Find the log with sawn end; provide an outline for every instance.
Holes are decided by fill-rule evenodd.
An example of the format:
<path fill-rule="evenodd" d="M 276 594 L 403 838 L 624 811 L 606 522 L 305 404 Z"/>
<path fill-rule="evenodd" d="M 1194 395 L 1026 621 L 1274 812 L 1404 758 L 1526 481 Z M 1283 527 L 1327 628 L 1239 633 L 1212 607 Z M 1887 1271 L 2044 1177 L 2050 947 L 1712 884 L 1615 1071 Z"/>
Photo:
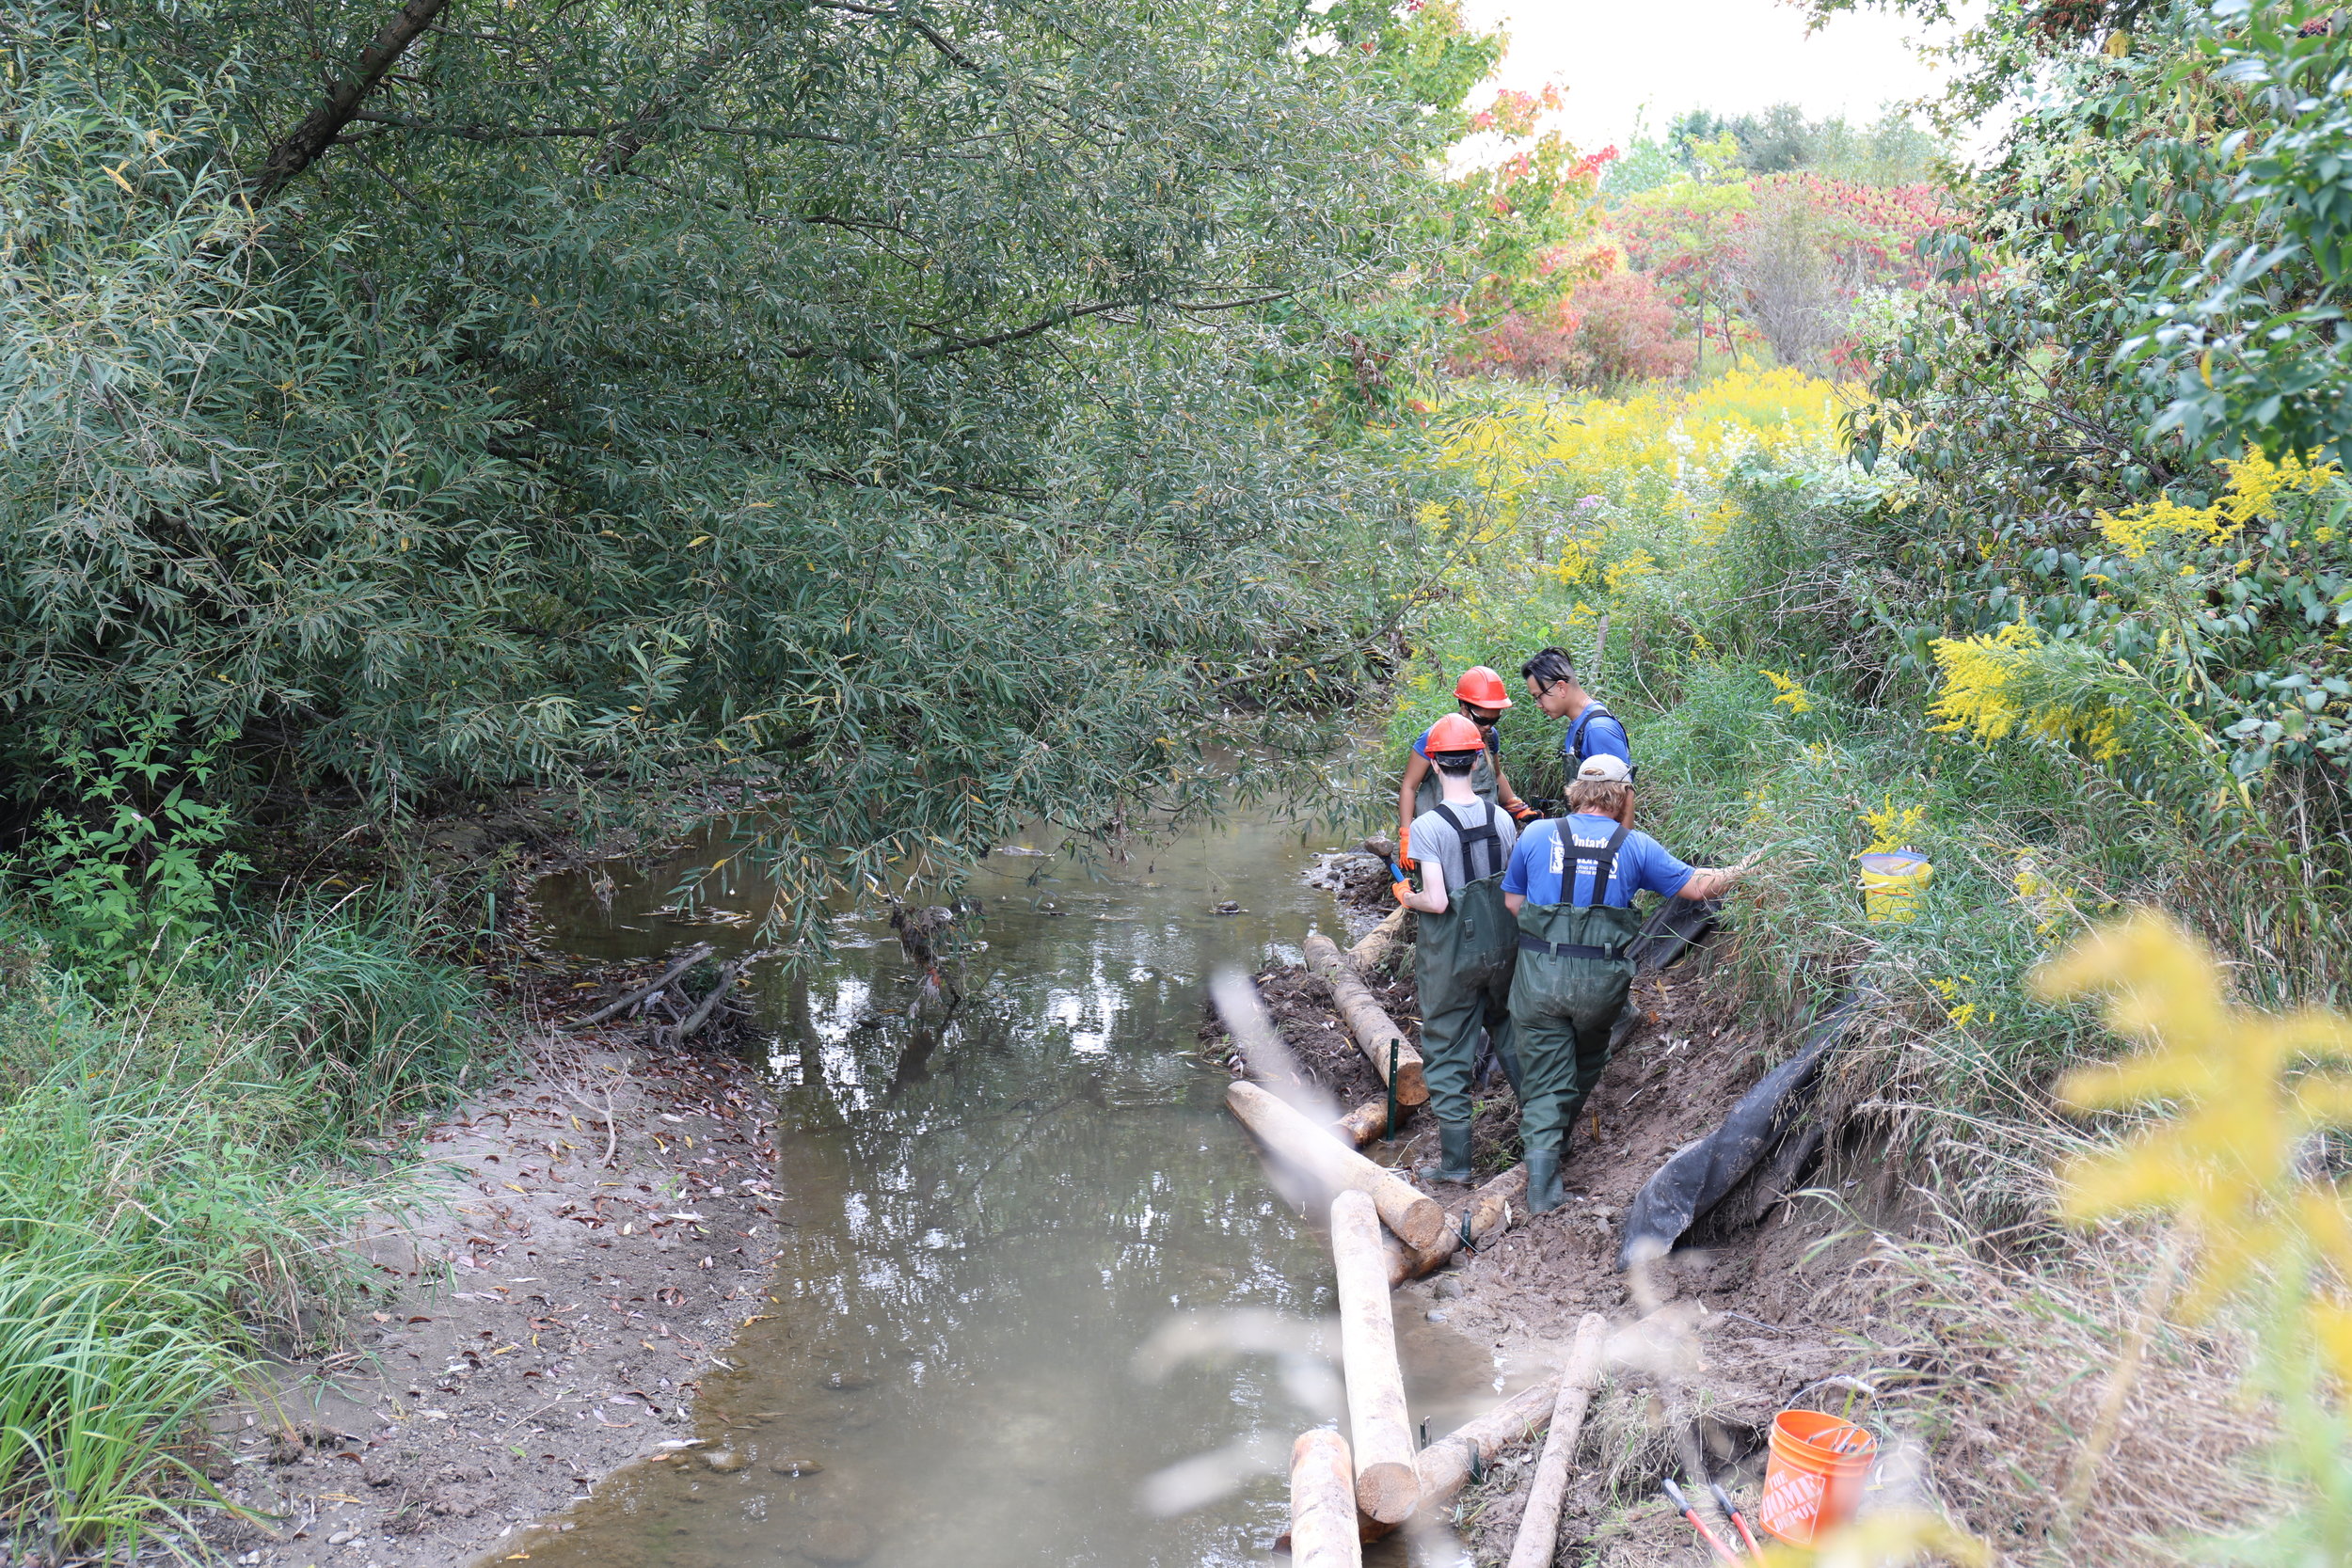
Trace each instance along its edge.
<path fill-rule="evenodd" d="M 1295 1441 L 1291 1465 L 1291 1512 L 1290 1550 L 1294 1568 L 1361 1568 L 1361 1544 L 1358 1525 L 1352 1460 L 1346 1440 L 1333 1430 L 1321 1429 L 1302 1434 Z"/>
<path fill-rule="evenodd" d="M 1327 982 L 1349 1033 L 1385 1083 L 1390 1081 L 1391 1046 L 1395 1055 L 1394 1086 L 1399 1106 L 1424 1104 L 1428 1098 L 1421 1053 L 1375 1000 L 1352 963 L 1328 938 L 1313 932 L 1304 940 L 1303 952 L 1308 969 Z"/>
<path fill-rule="evenodd" d="M 1393 1135 L 1394 1130 L 1388 1126 L 1388 1105 L 1384 1097 L 1358 1107 L 1342 1117 L 1335 1125 L 1335 1131 L 1343 1140 L 1359 1148 L 1371 1142 Z M 1397 1107 L 1397 1121 L 1401 1125 L 1409 1118 L 1409 1108 L 1400 1103 Z"/>
<path fill-rule="evenodd" d="M 1391 1286 L 1429 1274 L 1443 1265 L 1464 1243 L 1464 1231 L 1471 1248 L 1506 1227 L 1513 1218 L 1523 1216 L 1527 1173 L 1523 1163 L 1513 1166 L 1477 1189 L 1458 1214 L 1449 1213 L 1443 1232 L 1434 1247 L 1414 1250 L 1393 1242 L 1387 1250 Z"/>
<path fill-rule="evenodd" d="M 1375 1521 L 1394 1526 L 1411 1516 L 1420 1499 L 1414 1434 L 1410 1424 L 1395 1339 L 1391 1297 L 1381 1248 L 1381 1223 L 1371 1198 L 1358 1191 L 1343 1191 L 1331 1203 L 1330 1230 L 1340 1305 L 1342 1351 L 1355 1468 L 1355 1505 Z"/>
<path fill-rule="evenodd" d="M 1424 1253 L 1440 1243 L 1447 1218 L 1439 1205 L 1405 1180 L 1343 1145 L 1337 1135 L 1256 1085 L 1238 1080 L 1228 1086 L 1228 1107 L 1271 1152 L 1334 1190 L 1361 1192 L 1370 1198 L 1383 1222 L 1414 1250 Z"/>

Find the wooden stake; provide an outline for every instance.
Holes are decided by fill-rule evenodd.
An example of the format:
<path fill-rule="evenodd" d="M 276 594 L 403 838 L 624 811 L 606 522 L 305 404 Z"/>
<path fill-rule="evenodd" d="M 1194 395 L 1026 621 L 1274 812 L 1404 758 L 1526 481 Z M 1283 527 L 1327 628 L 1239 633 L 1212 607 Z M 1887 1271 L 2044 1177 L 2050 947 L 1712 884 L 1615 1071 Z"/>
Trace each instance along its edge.
<path fill-rule="evenodd" d="M 1351 1459 L 1347 1443 L 1336 1431 L 1322 1429 L 1304 1433 L 1295 1441 L 1291 1470 L 1291 1518 L 1290 1547 L 1294 1568 L 1359 1568 L 1361 1558 Z"/>
<path fill-rule="evenodd" d="M 1423 1252 L 1440 1243 L 1446 1217 L 1441 1207 L 1395 1174 L 1374 1164 L 1342 1143 L 1336 1135 L 1254 1084 L 1235 1080 L 1226 1092 L 1229 1108 L 1271 1151 L 1332 1189 L 1366 1194 L 1383 1222 L 1409 1245 Z"/>
<path fill-rule="evenodd" d="M 1394 1086 L 1400 1105 L 1417 1106 L 1429 1100 L 1421 1054 L 1379 1006 L 1352 965 L 1328 938 L 1313 932 L 1304 940 L 1303 952 L 1308 968 L 1328 983 L 1343 1019 L 1359 1049 L 1388 1083 L 1391 1042 L 1395 1043 L 1397 1063 Z"/>
<path fill-rule="evenodd" d="M 1532 1481 L 1508 1568 L 1549 1568 L 1556 1555 L 1559 1516 L 1573 1456 L 1594 1386 L 1597 1383 L 1608 1329 L 1605 1319 L 1588 1312 L 1581 1321 L 1573 1349 L 1561 1379 L 1546 1441 Z"/>
<path fill-rule="evenodd" d="M 1411 1515 L 1420 1499 L 1415 1449 L 1396 1346 L 1378 1215 L 1370 1197 L 1349 1190 L 1334 1199 L 1331 1212 L 1331 1238 L 1337 1274 L 1342 1329 L 1342 1348 L 1356 1469 L 1355 1506 L 1379 1524 L 1399 1524 Z"/>

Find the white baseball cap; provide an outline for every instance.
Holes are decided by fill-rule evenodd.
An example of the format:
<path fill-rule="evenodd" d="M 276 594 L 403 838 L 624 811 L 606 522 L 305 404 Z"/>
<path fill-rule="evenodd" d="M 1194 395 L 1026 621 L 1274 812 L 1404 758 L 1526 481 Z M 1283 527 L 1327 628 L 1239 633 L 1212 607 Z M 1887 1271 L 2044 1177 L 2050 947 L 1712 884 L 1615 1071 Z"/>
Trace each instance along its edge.
<path fill-rule="evenodd" d="M 1584 758 L 1575 777 L 1581 782 L 1630 783 L 1630 771 L 1625 760 L 1612 754 L 1602 753 Z"/>

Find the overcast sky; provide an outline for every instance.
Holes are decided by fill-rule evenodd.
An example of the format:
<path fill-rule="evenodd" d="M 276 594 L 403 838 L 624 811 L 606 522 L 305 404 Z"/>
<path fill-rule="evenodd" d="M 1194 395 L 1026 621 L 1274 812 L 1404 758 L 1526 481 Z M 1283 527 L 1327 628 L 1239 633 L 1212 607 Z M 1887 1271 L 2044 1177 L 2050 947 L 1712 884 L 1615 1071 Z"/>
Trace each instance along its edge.
<path fill-rule="evenodd" d="M 1877 13 L 1844 13 L 1808 38 L 1804 12 L 1773 0 L 1677 0 L 1671 7 L 1610 0 L 1466 0 L 1467 19 L 1481 28 L 1502 25 L 1512 43 L 1498 85 L 1532 89 L 1552 80 L 1566 87 L 1565 107 L 1554 122 L 1583 149 L 1626 143 L 1645 104 L 1653 134 L 1682 111 L 1702 107 L 1728 115 L 1793 101 L 1814 118 L 1838 113 L 1859 122 L 1874 119 L 1882 103 L 1930 95 L 1941 87 L 1938 70 L 1917 56 L 1905 40 L 1921 33 L 1915 23 Z"/>

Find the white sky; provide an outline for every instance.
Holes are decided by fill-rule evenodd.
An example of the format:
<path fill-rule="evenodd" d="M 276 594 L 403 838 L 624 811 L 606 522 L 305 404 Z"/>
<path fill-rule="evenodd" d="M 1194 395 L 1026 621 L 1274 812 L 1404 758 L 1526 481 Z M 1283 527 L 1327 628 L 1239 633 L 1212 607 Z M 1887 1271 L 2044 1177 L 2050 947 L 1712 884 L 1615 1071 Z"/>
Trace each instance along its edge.
<path fill-rule="evenodd" d="M 1481 30 L 1501 25 L 1510 36 L 1510 50 L 1493 85 L 1532 90 L 1551 80 L 1565 87 L 1564 111 L 1550 119 L 1584 150 L 1626 143 L 1645 104 L 1652 135 L 1680 113 L 1698 107 L 1731 116 L 1782 102 L 1796 102 L 1811 119 L 1839 113 L 1854 123 L 1870 120 L 1886 102 L 1928 97 L 1941 89 L 1941 70 L 1917 55 L 1905 40 L 1924 36 L 1917 23 L 1875 12 L 1843 13 L 1809 38 L 1804 12 L 1774 0 L 1677 0 L 1670 6 L 1614 0 L 1466 0 L 1466 19 Z"/>

